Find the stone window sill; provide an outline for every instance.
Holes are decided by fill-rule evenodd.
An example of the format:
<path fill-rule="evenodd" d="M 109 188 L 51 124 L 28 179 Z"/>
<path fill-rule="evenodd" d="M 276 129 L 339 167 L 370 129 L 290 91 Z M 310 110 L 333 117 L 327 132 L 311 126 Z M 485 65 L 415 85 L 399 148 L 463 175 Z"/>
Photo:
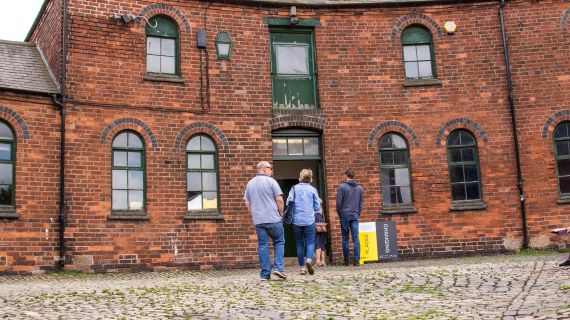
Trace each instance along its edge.
<path fill-rule="evenodd" d="M 150 217 L 147 215 L 145 211 L 141 210 L 112 210 L 111 215 L 107 216 L 108 220 L 150 220 Z"/>
<path fill-rule="evenodd" d="M 385 215 L 402 214 L 406 214 L 417 213 L 417 210 L 413 205 L 409 204 L 402 204 L 400 205 L 383 205 L 381 212 L 381 214 Z"/>
<path fill-rule="evenodd" d="M 20 217 L 20 215 L 16 213 L 15 207 L 11 206 L 0 206 L 0 218 L 12 219 L 16 219 Z"/>
<path fill-rule="evenodd" d="M 223 217 L 218 210 L 209 210 L 207 211 L 188 211 L 184 217 L 184 220 L 223 220 Z"/>
<path fill-rule="evenodd" d="M 441 80 L 435 79 L 405 79 L 403 86 L 406 87 L 430 86 L 441 86 L 442 84 Z"/>
<path fill-rule="evenodd" d="M 176 75 L 160 74 L 152 73 L 148 73 L 142 78 L 145 80 L 150 81 L 165 82 L 180 83 L 184 84 L 184 81 L 180 76 Z"/>
<path fill-rule="evenodd" d="M 452 204 L 450 208 L 451 211 L 460 211 L 479 210 L 484 210 L 488 208 L 488 206 L 481 200 L 465 200 L 463 201 L 452 201 Z"/>
<path fill-rule="evenodd" d="M 570 196 L 566 195 L 565 196 L 561 196 L 558 200 L 557 203 L 560 204 L 570 204 Z"/>

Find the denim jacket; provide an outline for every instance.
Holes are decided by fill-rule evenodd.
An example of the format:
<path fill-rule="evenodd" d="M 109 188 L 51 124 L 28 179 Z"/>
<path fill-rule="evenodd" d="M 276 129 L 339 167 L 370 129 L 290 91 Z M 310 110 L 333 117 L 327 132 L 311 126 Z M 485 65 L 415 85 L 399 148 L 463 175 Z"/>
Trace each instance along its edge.
<path fill-rule="evenodd" d="M 318 193 L 316 189 L 308 183 L 300 183 L 291 188 L 295 192 L 290 192 L 286 203 L 289 204 L 293 199 L 293 193 L 294 195 L 295 208 L 293 218 L 293 225 L 304 226 L 312 225 L 315 221 L 315 212 L 320 211 L 321 209 Z"/>

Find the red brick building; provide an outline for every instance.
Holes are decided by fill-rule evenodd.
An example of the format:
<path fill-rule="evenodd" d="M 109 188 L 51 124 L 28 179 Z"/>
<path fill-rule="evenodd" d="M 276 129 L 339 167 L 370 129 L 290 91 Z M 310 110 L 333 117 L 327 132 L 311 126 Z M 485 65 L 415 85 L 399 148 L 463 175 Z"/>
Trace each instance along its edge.
<path fill-rule="evenodd" d="M 273 161 L 275 176 L 286 194 L 302 168 L 313 168 L 330 228 L 330 255 L 334 262 L 341 258 L 339 221 L 334 208 L 335 191 L 347 168 L 352 168 L 367 197 L 361 222 L 393 220 L 397 225 L 399 253 L 403 258 L 476 254 L 509 251 L 527 246 L 539 248 L 567 246 L 568 241 L 549 234 L 551 228 L 570 225 L 570 132 L 570 66 L 569 27 L 570 5 L 565 1 L 393 1 L 389 0 L 331 1 L 135 1 L 47 0 L 27 39 L 41 52 L 60 88 L 51 100 L 52 90 L 31 93 L 0 84 L 0 120 L 13 130 L 15 158 L 4 161 L 14 167 L 13 201 L 2 205 L 7 214 L 0 218 L 0 273 L 23 272 L 53 268 L 65 258 L 65 267 L 96 271 L 184 268 L 231 268 L 257 265 L 257 242 L 250 215 L 243 204 L 243 189 L 259 160 Z"/>

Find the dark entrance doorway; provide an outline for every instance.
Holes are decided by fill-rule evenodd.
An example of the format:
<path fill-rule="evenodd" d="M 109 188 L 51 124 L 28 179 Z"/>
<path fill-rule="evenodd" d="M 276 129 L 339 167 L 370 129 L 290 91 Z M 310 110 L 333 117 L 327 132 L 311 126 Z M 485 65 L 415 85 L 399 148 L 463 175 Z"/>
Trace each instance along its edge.
<path fill-rule="evenodd" d="M 302 169 L 311 169 L 313 172 L 313 181 L 312 185 L 316 188 L 321 199 L 327 199 L 324 195 L 324 183 L 320 133 L 302 129 L 287 129 L 273 132 L 273 157 L 274 177 L 279 184 L 283 192 L 286 200 L 292 187 L 299 182 L 298 178 L 299 174 Z M 285 257 L 296 257 L 295 239 L 293 233 L 292 226 L 285 226 Z M 326 206 L 324 202 L 322 205 L 325 210 L 325 218 L 326 216 Z"/>

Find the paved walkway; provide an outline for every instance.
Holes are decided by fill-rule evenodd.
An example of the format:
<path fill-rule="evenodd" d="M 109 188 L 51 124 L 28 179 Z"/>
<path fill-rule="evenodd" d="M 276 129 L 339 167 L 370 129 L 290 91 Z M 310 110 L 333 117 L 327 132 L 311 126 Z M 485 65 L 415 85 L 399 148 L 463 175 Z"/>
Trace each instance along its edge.
<path fill-rule="evenodd" d="M 526 256 L 500 256 L 371 264 L 359 267 L 335 266 L 317 269 L 315 276 L 300 276 L 293 267 L 288 269 L 289 279 L 285 281 L 273 280 L 265 282 L 259 281 L 257 269 L 201 272 L 196 271 L 126 274 L 83 274 L 67 273 L 33 276 L 0 276 L 0 319 L 315 319 L 556 319 L 570 319 L 570 269 L 556 266 L 566 258 L 566 254 Z"/>

